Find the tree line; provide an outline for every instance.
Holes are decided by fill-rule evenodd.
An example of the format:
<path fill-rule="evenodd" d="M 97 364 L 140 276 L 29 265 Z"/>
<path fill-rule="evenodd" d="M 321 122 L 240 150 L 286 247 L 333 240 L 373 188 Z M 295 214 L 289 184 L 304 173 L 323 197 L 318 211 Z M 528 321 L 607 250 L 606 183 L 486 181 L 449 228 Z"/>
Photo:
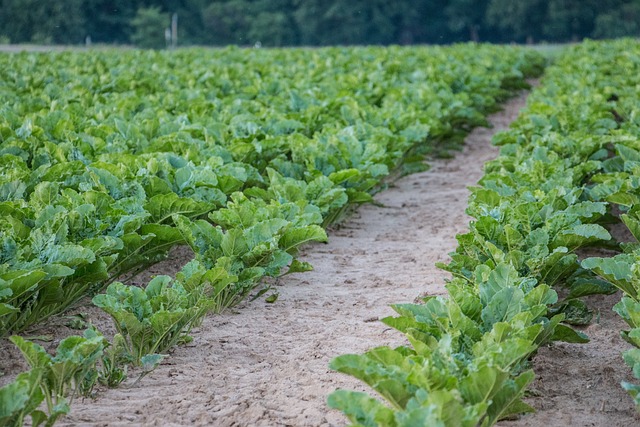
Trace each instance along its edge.
<path fill-rule="evenodd" d="M 179 21 L 178 33 L 180 45 L 253 45 L 259 42 L 262 46 L 292 46 L 303 45 L 448 43 L 471 40 L 508 43 L 577 41 L 586 38 L 609 38 L 640 35 L 640 0 L 339 0 L 20 0 L 0 0 L 0 42 L 9 43 L 81 44 L 89 40 L 100 43 L 133 44 L 143 47 L 160 48 L 165 45 L 171 16 L 177 14 Z"/>

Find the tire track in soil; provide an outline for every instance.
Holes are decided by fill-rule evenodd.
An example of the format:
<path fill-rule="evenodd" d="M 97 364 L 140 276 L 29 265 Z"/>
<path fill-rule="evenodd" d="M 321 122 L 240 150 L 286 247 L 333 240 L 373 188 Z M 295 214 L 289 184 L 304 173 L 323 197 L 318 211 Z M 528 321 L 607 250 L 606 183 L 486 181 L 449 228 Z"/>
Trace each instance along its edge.
<path fill-rule="evenodd" d="M 335 426 L 347 424 L 342 414 L 326 407 L 326 396 L 337 388 L 369 391 L 356 380 L 328 369 L 328 363 L 335 356 L 346 353 L 361 353 L 374 346 L 406 344 L 401 335 L 376 320 L 393 314 L 388 304 L 413 301 L 420 294 L 444 294 L 444 280 L 450 275 L 435 268 L 435 262 L 446 261 L 456 246 L 455 235 L 466 230 L 469 219 L 464 213 L 468 197 L 467 186 L 475 184 L 482 175 L 482 165 L 497 155 L 497 149 L 489 144 L 493 133 L 506 128 L 525 104 L 526 97 L 524 93 L 506 103 L 504 111 L 489 117 L 494 129 L 477 128 L 468 136 L 464 150 L 451 160 L 433 159 L 429 171 L 402 178 L 375 198 L 385 206 L 364 205 L 338 229 L 330 232 L 330 243 L 307 246 L 300 257 L 316 267 L 312 272 L 286 276 L 275 286 L 280 295 L 276 304 L 266 304 L 263 298 L 239 306 L 223 315 L 208 317 L 193 334 L 194 342 L 176 349 L 162 365 L 135 386 L 101 391 L 97 400 L 76 401 L 62 425 L 128 426 L 133 425 L 164 426 L 200 425 L 225 426 Z M 528 401 L 540 411 L 515 422 L 501 422 L 505 426 L 600 426 L 635 425 L 640 424 L 631 402 L 619 385 L 619 376 L 631 376 L 618 355 L 625 345 L 616 340 L 621 325 L 609 311 L 613 300 L 600 297 L 596 302 L 601 309 L 602 321 L 588 328 L 604 343 L 594 348 L 558 344 L 542 349 L 533 361 L 537 376 L 533 387 L 541 393 Z M 174 274 L 189 254 L 184 250 L 177 252 L 169 262 L 154 267 L 150 274 Z M 606 406 L 597 406 L 606 398 Z"/>

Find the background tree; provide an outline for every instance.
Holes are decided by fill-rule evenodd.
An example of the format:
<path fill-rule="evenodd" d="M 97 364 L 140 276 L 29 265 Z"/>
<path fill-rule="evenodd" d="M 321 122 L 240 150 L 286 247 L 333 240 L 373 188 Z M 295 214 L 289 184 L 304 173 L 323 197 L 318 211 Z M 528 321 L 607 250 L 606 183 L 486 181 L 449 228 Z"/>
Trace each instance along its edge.
<path fill-rule="evenodd" d="M 264 46 L 284 46 L 297 44 L 297 33 L 292 18 L 288 15 L 282 12 L 276 12 L 262 11 L 257 14 L 250 24 L 249 30 L 247 34 L 249 41 L 259 42 Z"/>
<path fill-rule="evenodd" d="M 336 1 L 332 2 L 320 0 L 298 1 L 299 8 L 295 13 L 295 22 L 300 30 L 302 43 L 308 45 L 360 44 L 362 40 L 366 37 L 368 8 L 366 0 L 355 0 L 351 2 L 342 2 Z"/>
<path fill-rule="evenodd" d="M 86 23 L 86 35 L 90 36 L 93 42 L 104 43 L 129 43 L 132 31 L 131 22 L 135 17 L 137 9 L 142 6 L 139 1 L 131 0 L 85 0 L 84 8 Z"/>
<path fill-rule="evenodd" d="M 611 8 L 605 12 L 598 15 L 595 20 L 595 27 L 593 33 L 593 37 L 598 38 L 612 38 L 628 36 L 640 37 L 640 1 L 636 0 L 629 3 L 622 4 L 615 8 Z"/>
<path fill-rule="evenodd" d="M 505 42 L 545 41 L 550 42 L 576 41 L 586 37 L 640 36 L 640 0 L 394 0 L 177 0 L 0 0 L 0 40 L 17 42 L 60 43 L 82 43 L 87 35 L 98 43 L 140 43 L 147 47 L 152 39 L 154 48 L 164 46 L 164 38 L 147 32 L 156 28 L 150 21 L 167 18 L 176 12 L 179 17 L 179 45 L 207 44 L 212 45 L 252 45 L 258 40 L 265 46 L 360 44 L 448 43 L 467 40 Z M 138 10 L 148 11 L 139 17 Z"/>
<path fill-rule="evenodd" d="M 251 0 L 250 18 L 248 36 L 253 43 L 260 41 L 263 46 L 289 46 L 298 44 L 299 36 L 298 29 L 293 16 L 293 12 L 296 7 L 293 0 Z"/>
<path fill-rule="evenodd" d="M 166 28 L 168 28 L 170 23 L 168 14 L 162 13 L 160 7 L 150 7 L 148 8 L 139 8 L 131 23 L 133 30 L 131 37 L 131 41 L 138 46 L 144 48 L 160 49 L 166 45 L 165 32 Z"/>
<path fill-rule="evenodd" d="M 322 44 L 323 34 L 327 32 L 324 16 L 330 4 L 325 0 L 294 0 L 295 9 L 292 14 L 297 28 L 299 29 L 299 43 L 303 45 L 318 45 Z"/>
<path fill-rule="evenodd" d="M 562 41 L 578 41 L 585 35 L 589 35 L 593 30 L 599 0 L 549 0 L 546 19 L 542 27 L 543 33 L 549 40 Z"/>
<path fill-rule="evenodd" d="M 212 0 L 158 0 L 156 1 L 147 1 L 144 3 L 148 6 L 154 5 L 160 7 L 162 11 L 166 13 L 170 16 L 177 12 L 179 18 L 178 33 L 178 39 L 180 44 L 185 45 L 201 44 L 205 43 L 206 37 L 206 31 L 203 19 L 203 12 Z"/>
<path fill-rule="evenodd" d="M 486 12 L 486 20 L 487 24 L 495 28 L 504 35 L 505 41 L 526 42 L 531 43 L 535 41 L 539 41 L 542 37 L 542 27 L 547 15 L 547 7 L 548 1 L 544 0 L 521 0 L 517 1 L 507 0 L 490 0 Z"/>
<path fill-rule="evenodd" d="M 469 40 L 476 42 L 480 41 L 480 32 L 484 26 L 488 0 L 451 0 L 445 9 L 445 13 L 448 19 L 448 23 L 449 29 L 453 32 L 463 34 L 467 32 Z"/>
<path fill-rule="evenodd" d="M 334 2 L 326 11 L 323 16 L 323 22 L 325 29 L 323 44 L 371 44 L 392 43 L 395 30 L 393 23 L 393 2 L 387 2 L 383 0 L 354 0 L 350 2 Z"/>
<path fill-rule="evenodd" d="M 8 38 L 11 42 L 18 43 L 34 42 L 47 44 L 54 43 L 60 44 L 83 43 L 85 35 L 85 16 L 83 12 L 84 0 L 68 0 L 64 2 L 54 1 L 24 0 L 3 0 L 0 4 L 0 34 Z"/>
<path fill-rule="evenodd" d="M 399 40 L 402 44 L 419 43 L 430 43 L 434 44 L 451 42 L 452 35 L 447 18 L 445 14 L 449 0 L 434 0 L 430 1 L 401 2 L 404 9 L 400 20 L 398 32 L 399 36 Z"/>
<path fill-rule="evenodd" d="M 206 40 L 210 43 L 223 45 L 228 44 L 249 44 L 248 34 L 249 30 L 249 16 L 247 13 L 250 9 L 250 2 L 242 0 L 236 1 L 214 2 L 209 5 L 203 12 L 203 20 L 206 33 Z"/>

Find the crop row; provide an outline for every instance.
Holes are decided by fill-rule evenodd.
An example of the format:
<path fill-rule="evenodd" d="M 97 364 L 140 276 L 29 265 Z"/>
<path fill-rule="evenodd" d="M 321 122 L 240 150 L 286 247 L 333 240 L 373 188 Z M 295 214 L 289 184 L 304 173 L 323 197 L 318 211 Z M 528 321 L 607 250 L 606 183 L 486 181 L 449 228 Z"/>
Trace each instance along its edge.
<path fill-rule="evenodd" d="M 326 241 L 325 226 L 340 219 L 350 205 L 369 201 L 390 173 L 406 173 L 422 168 L 423 155 L 443 141 L 458 142 L 471 127 L 486 124 L 485 117 L 512 91 L 526 85 L 524 78 L 541 70 L 541 57 L 518 49 L 471 45 L 446 48 L 341 48 L 306 50 L 256 50 L 228 49 L 219 51 L 62 53 L 42 55 L 24 54 L 0 56 L 0 337 L 19 332 L 70 307 L 86 295 L 113 317 L 119 333 L 110 344 L 95 329 L 62 342 L 54 359 L 35 344 L 12 337 L 33 368 L 0 392 L 14 407 L 0 418 L 20 425 L 25 414 L 51 422 L 68 410 L 66 395 L 88 391 L 96 380 L 115 386 L 127 376 L 121 365 L 130 363 L 150 370 L 169 348 L 188 339 L 188 332 L 208 312 L 218 312 L 246 297 L 265 278 L 312 268 L 296 258 L 297 248 L 308 241 Z M 143 289 L 117 282 L 165 258 L 173 246 L 187 243 L 196 255 L 174 278 L 159 275 Z M 45 398 L 48 415 L 34 410 Z M 93 368 L 100 358 L 101 370 Z"/>
<path fill-rule="evenodd" d="M 637 94 L 640 48 L 636 40 L 603 43 L 589 42 L 571 49 L 554 66 L 548 68 L 540 86 L 529 97 L 527 107 L 508 131 L 498 134 L 493 142 L 502 147 L 498 158 L 485 164 L 485 173 L 478 186 L 472 189 L 467 212 L 474 218 L 468 233 L 457 236 L 458 246 L 449 264 L 439 266 L 454 275 L 447 285 L 448 297 L 426 297 L 423 304 L 405 304 L 393 306 L 399 316 L 382 320 L 405 334 L 412 347 L 376 348 L 362 355 L 343 355 L 331 361 L 332 368 L 361 379 L 386 399 L 388 406 L 364 393 L 338 390 L 329 397 L 330 405 L 343 411 L 357 426 L 490 426 L 502 418 L 533 410 L 520 399 L 534 376 L 527 362 L 540 346 L 553 340 L 583 343 L 589 339 L 569 326 L 589 323 L 592 315 L 582 296 L 614 292 L 620 287 L 626 295 L 616 309 L 634 329 L 622 335 L 635 345 L 640 346 L 640 304 L 638 300 L 640 272 L 638 243 L 618 244 L 604 225 L 620 222 L 619 213 L 636 238 L 640 237 L 639 197 L 640 149 L 638 143 Z M 589 258 L 580 262 L 580 248 L 598 247 L 625 252 L 612 258 Z M 640 349 L 625 352 L 625 358 L 640 379 Z M 625 384 L 638 402 L 639 386 Z"/>
<path fill-rule="evenodd" d="M 610 123 L 608 132 L 601 131 L 607 144 L 593 157 L 601 161 L 600 168 L 590 176 L 587 191 L 590 200 L 607 203 L 616 221 L 624 224 L 630 233 L 622 234 L 621 238 L 633 237 L 635 241 L 621 242 L 615 247 L 619 253 L 615 256 L 586 258 L 581 263 L 583 268 L 591 270 L 604 280 L 614 285 L 623 295 L 620 302 L 613 307 L 614 311 L 623 318 L 630 328 L 621 332 L 621 337 L 634 347 L 623 353 L 624 362 L 632 369 L 635 377 L 640 380 L 640 243 L 640 162 L 640 127 L 639 116 L 640 95 L 637 91 L 640 81 L 640 46 L 635 40 L 616 43 L 611 50 L 599 45 L 587 45 L 580 54 L 598 57 L 597 65 L 590 70 L 586 69 L 576 74 L 580 83 L 572 86 L 564 83 L 571 91 L 578 91 L 590 101 L 590 107 L 600 112 L 600 120 L 613 117 L 615 123 Z M 623 386 L 633 398 L 636 406 L 640 411 L 640 386 L 623 381 Z M 563 100 L 566 109 L 578 107 L 573 97 Z M 574 55 L 567 60 L 585 63 L 585 59 Z M 574 129 L 586 127 L 575 118 L 577 125 L 572 125 Z M 553 75 L 561 83 L 565 77 Z"/>

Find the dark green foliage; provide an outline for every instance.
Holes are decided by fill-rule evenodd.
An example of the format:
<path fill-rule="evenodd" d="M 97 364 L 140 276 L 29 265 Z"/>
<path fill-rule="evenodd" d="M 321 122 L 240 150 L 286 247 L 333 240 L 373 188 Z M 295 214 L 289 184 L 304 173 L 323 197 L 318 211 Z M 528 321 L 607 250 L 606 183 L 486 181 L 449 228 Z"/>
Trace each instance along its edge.
<path fill-rule="evenodd" d="M 382 0 L 270 0 L 68 0 L 62 1 L 0 0 L 0 36 L 14 43 L 30 42 L 80 44 L 89 36 L 96 43 L 132 43 L 142 47 L 159 48 L 164 46 L 164 29 L 171 14 L 177 13 L 179 17 L 179 40 L 182 45 L 200 44 L 262 46 L 441 43 L 461 41 L 530 42 L 562 42 L 579 40 L 585 37 L 601 38 L 639 35 L 638 19 L 640 0 L 481 0 L 400 0 L 391 2 Z"/>
<path fill-rule="evenodd" d="M 86 34 L 86 29 L 88 22 L 83 10 L 86 0 L 45 1 L 35 0 L 0 0 L 0 35 L 6 36 L 11 42 L 27 42 L 45 44 L 57 43 L 70 44 L 78 44 L 83 42 Z"/>
<path fill-rule="evenodd" d="M 165 31 L 170 25 L 168 14 L 162 13 L 159 7 L 151 7 L 138 9 L 134 18 L 131 22 L 133 30 L 131 37 L 131 41 L 138 47 L 143 48 L 159 49 L 165 47 L 166 44 Z"/>

